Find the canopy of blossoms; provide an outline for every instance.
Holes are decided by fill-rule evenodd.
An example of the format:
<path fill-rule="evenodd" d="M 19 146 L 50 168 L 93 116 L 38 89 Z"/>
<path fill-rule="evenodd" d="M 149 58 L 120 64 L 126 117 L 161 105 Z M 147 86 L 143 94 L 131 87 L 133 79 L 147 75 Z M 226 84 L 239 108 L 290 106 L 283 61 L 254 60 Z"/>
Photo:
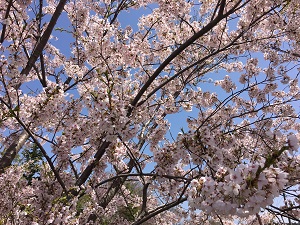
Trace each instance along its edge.
<path fill-rule="evenodd" d="M 300 139 L 299 107 L 300 93 L 298 78 L 300 70 L 300 0 L 60 0 L 0 0 L 0 217 L 0 224 L 163 224 L 258 224 L 300 222 L 300 159 L 298 143 Z"/>

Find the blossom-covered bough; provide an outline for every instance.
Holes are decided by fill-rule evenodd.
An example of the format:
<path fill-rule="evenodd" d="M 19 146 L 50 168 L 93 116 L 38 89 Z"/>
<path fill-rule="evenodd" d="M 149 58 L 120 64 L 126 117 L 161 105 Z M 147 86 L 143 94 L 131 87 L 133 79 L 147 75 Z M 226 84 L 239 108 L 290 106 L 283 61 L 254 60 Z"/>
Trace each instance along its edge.
<path fill-rule="evenodd" d="M 299 109 L 300 91 L 298 83 L 300 52 L 300 5 L 298 0 L 209 0 L 197 1 L 169 0 L 89 0 L 53 1 L 1 0 L 0 65 L 0 152 L 0 224 L 252 224 L 285 223 L 300 222 L 299 187 L 300 160 L 298 141 L 300 137 Z M 179 130 L 170 127 L 178 122 L 170 119 L 170 114 L 174 114 L 183 128 Z M 137 23 L 129 18 L 136 13 L 141 15 Z"/>

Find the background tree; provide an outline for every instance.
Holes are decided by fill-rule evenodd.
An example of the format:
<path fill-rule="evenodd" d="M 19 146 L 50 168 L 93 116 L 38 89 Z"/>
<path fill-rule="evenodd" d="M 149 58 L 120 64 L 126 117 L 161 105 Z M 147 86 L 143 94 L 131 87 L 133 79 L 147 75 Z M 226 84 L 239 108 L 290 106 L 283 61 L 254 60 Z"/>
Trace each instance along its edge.
<path fill-rule="evenodd" d="M 298 0 L 214 0 L 194 1 L 164 0 L 52 1 L 35 1 L 9 0 L 0 2 L 1 31 L 0 123 L 1 134 L 0 185 L 0 224 L 135 224 L 266 224 L 274 222 L 299 222 L 299 108 L 297 104 L 300 98 L 298 83 L 300 37 L 299 22 L 300 6 Z M 16 165 L 12 162 L 22 151 L 25 159 Z M 140 15 L 136 28 L 134 22 L 123 18 Z M 172 127 L 178 120 L 182 121 L 178 130 Z M 177 121 L 171 119 L 171 114 L 177 115 Z M 279 203 L 273 201 L 281 196 Z"/>

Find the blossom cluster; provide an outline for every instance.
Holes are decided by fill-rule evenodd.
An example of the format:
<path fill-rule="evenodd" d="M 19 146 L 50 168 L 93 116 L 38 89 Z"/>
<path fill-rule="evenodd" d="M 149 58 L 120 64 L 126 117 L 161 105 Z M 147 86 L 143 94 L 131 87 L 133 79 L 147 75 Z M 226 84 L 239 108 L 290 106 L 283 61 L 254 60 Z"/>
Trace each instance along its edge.
<path fill-rule="evenodd" d="M 191 209 L 200 209 L 208 213 L 214 212 L 220 215 L 229 215 L 227 214 L 237 215 L 243 217 L 252 214 L 260 213 L 260 209 L 272 204 L 274 198 L 278 197 L 279 193 L 288 181 L 286 173 L 277 168 L 271 168 L 257 174 L 260 164 L 248 164 L 246 165 L 241 165 L 234 170 L 229 171 L 224 168 L 220 168 L 217 172 L 216 179 L 209 177 L 201 177 L 198 179 L 193 179 L 191 182 L 191 189 L 189 193 L 189 202 Z"/>

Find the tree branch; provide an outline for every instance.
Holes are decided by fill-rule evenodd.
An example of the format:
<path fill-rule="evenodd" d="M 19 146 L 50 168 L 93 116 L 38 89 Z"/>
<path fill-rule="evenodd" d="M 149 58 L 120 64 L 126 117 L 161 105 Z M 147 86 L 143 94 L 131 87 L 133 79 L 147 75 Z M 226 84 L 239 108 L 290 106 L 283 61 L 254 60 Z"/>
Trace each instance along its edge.
<path fill-rule="evenodd" d="M 215 27 L 220 21 L 235 11 L 236 7 L 238 6 L 241 1 L 239 1 L 234 7 L 225 14 L 221 13 L 213 20 L 205 26 L 199 31 L 191 37 L 184 43 L 178 48 L 170 54 L 168 58 L 161 64 L 160 65 L 153 74 L 144 85 L 138 93 L 131 103 L 131 106 L 128 111 L 127 116 L 130 116 L 133 110 L 133 109 L 137 104 L 140 99 L 153 82 L 166 66 L 183 51 L 192 44 L 198 39 Z M 218 12 L 221 12 L 222 8 L 222 3 L 224 4 L 225 0 L 223 0 L 220 7 L 220 11 Z"/>
<path fill-rule="evenodd" d="M 143 197 L 142 195 L 143 200 L 141 209 L 140 214 L 145 213 L 146 215 L 147 211 L 147 194 L 148 188 L 150 184 L 151 183 L 147 183 L 144 185 L 143 192 Z"/>
<path fill-rule="evenodd" d="M 4 42 L 6 29 L 7 25 L 5 24 L 3 24 L 2 31 L 0 39 L 0 43 L 2 44 Z M 8 5 L 7 8 L 4 19 L 7 19 L 9 15 L 10 10 L 11 6 L 12 8 L 13 2 L 14 1 L 10 0 Z"/>
<path fill-rule="evenodd" d="M 38 43 L 30 57 L 25 67 L 21 72 L 21 74 L 27 75 L 30 71 L 38 58 L 42 53 L 43 50 L 48 41 L 56 23 L 63 10 L 64 7 L 67 1 L 68 0 L 61 0 L 57 6 L 55 11 L 47 27 Z"/>
<path fill-rule="evenodd" d="M 0 174 L 4 172 L 4 169 L 10 166 L 16 155 L 20 150 L 25 143 L 28 138 L 29 138 L 29 135 L 24 129 L 21 134 L 18 137 L 5 151 L 1 159 L 0 160 Z"/>
<path fill-rule="evenodd" d="M 50 158 L 45 150 L 38 140 L 36 139 L 34 135 L 24 123 L 19 119 L 17 115 L 13 112 L 14 117 L 19 123 L 23 128 L 25 130 L 22 132 L 26 132 L 29 137 L 32 138 L 32 139 L 37 146 L 38 146 L 42 153 L 49 165 L 57 180 L 61 186 L 65 193 L 68 193 L 67 189 L 59 174 L 55 168 Z M 26 140 L 25 138 L 24 143 Z"/>
<path fill-rule="evenodd" d="M 172 208 L 175 206 L 176 206 L 186 201 L 187 199 L 187 197 L 183 197 L 185 198 L 180 198 L 177 200 L 171 203 L 167 204 L 159 209 L 151 212 L 145 216 L 133 223 L 132 225 L 138 225 L 142 224 L 151 218 L 159 214 L 160 213 Z"/>
<path fill-rule="evenodd" d="M 27 75 L 30 71 L 34 65 L 39 56 L 41 55 L 43 50 L 49 39 L 55 25 L 58 19 L 61 14 L 64 7 L 67 1 L 68 0 L 61 0 L 57 6 L 55 11 L 45 31 L 33 52 L 30 57 L 25 68 L 21 71 L 21 74 L 23 74 Z M 30 135 L 25 131 L 23 131 L 17 140 L 8 147 L 0 161 L 0 173 L 3 172 L 4 168 L 10 166 L 17 153 L 22 147 Z M 5 34 L 6 25 L 4 23 L 0 40 L 0 43 L 3 43 Z M 9 13 L 10 8 L 12 5 L 12 0 L 10 0 L 6 13 L 5 18 L 7 18 Z"/>
<path fill-rule="evenodd" d="M 104 141 L 100 146 L 97 151 L 94 157 L 94 158 L 93 162 L 89 164 L 77 180 L 76 183 L 76 185 L 80 186 L 85 183 L 88 178 L 99 161 L 103 155 L 104 155 L 105 151 L 110 144 L 111 142 Z"/>

